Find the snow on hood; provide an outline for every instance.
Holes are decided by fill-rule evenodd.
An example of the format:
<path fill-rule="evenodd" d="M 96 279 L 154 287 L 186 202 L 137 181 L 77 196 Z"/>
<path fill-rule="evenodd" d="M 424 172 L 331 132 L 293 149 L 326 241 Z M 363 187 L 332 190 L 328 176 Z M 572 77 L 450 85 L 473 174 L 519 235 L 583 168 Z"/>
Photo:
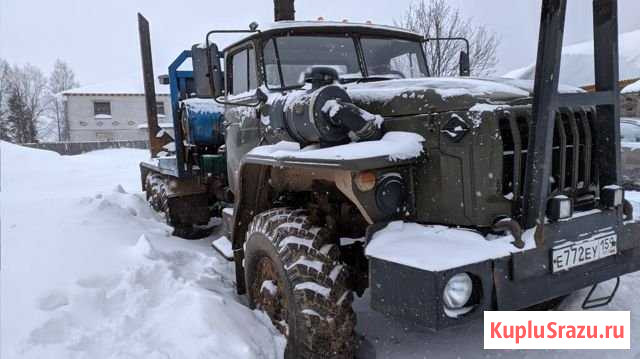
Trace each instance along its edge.
<path fill-rule="evenodd" d="M 381 140 L 361 142 L 324 148 L 320 148 L 316 145 L 312 145 L 301 149 L 298 143 L 282 141 L 277 144 L 257 147 L 250 151 L 249 155 L 274 158 L 280 160 L 315 160 L 319 161 L 334 160 L 356 160 L 370 158 L 386 157 L 391 161 L 405 160 L 419 157 L 423 151 L 423 147 L 422 143 L 426 141 L 422 136 L 415 133 L 407 132 L 387 132 Z"/>
<path fill-rule="evenodd" d="M 380 98 L 385 98 L 390 100 L 399 95 L 405 98 L 415 98 L 428 92 L 432 92 L 445 99 L 448 98 L 467 96 L 491 98 L 497 100 L 509 100 L 529 96 L 529 92 L 508 84 L 504 84 L 494 80 L 490 80 L 471 78 L 419 78 L 413 79 L 390 80 L 386 81 L 357 84 L 347 86 L 350 95 L 365 98 L 369 96 L 375 96 L 376 100 Z"/>
<path fill-rule="evenodd" d="M 454 78 L 420 78 L 413 79 L 389 80 L 385 81 L 346 85 L 345 88 L 355 103 L 370 112 L 386 116 L 398 116 L 460 110 L 466 110 L 480 102 L 488 102 L 504 104 L 514 100 L 531 97 L 531 93 L 526 85 L 511 83 L 502 79 Z"/>

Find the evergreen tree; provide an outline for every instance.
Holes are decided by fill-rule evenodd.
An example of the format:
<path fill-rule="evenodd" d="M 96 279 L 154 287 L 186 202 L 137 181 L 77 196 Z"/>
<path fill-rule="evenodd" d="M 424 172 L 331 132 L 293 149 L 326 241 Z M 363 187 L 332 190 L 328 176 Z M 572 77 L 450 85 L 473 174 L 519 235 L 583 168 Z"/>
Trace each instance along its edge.
<path fill-rule="evenodd" d="M 20 92 L 19 88 L 14 87 L 10 89 L 8 103 L 8 114 L 7 118 L 8 126 L 10 130 L 9 135 L 16 143 L 30 143 L 37 142 L 37 132 L 35 122 L 33 118 L 33 114 L 24 100 L 25 98 Z"/>

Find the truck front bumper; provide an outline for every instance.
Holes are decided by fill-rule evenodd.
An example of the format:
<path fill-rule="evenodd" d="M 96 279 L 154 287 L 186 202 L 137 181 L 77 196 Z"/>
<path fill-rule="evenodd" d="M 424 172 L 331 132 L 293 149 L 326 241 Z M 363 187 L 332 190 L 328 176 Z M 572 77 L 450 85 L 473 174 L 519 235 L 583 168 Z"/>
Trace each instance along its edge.
<path fill-rule="evenodd" d="M 369 257 L 371 303 L 372 308 L 387 315 L 436 330 L 460 324 L 481 317 L 485 310 L 520 310 L 571 293 L 575 291 L 622 275 L 640 270 L 640 223 L 622 223 L 616 211 L 607 211 L 567 221 L 544 225 L 545 246 L 497 258 L 491 258 L 457 267 L 434 270 L 425 270 L 378 258 Z M 551 249 L 556 242 L 563 240 L 576 241 L 575 235 L 603 229 L 610 228 L 618 234 L 618 251 L 616 255 L 576 267 L 567 271 L 552 273 Z M 463 312 L 453 313 L 445 308 L 442 296 L 446 284 L 455 274 L 466 273 L 473 278 L 473 307 Z M 367 239 L 371 240 L 377 230 L 372 227 Z"/>

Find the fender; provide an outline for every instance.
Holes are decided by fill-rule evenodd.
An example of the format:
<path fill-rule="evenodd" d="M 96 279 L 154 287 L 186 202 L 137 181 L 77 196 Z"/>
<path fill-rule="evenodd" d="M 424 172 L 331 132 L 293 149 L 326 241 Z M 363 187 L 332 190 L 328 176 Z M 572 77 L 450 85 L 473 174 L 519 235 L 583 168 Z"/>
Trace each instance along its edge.
<path fill-rule="evenodd" d="M 242 294 L 246 293 L 243 262 L 244 256 L 244 245 L 249 224 L 255 215 L 267 210 L 272 207 L 274 192 L 273 188 L 282 184 L 288 189 L 300 191 L 311 189 L 311 185 L 314 180 L 323 180 L 333 183 L 358 209 L 368 223 L 372 224 L 379 219 L 375 211 L 365 205 L 362 196 L 358 196 L 354 191 L 353 176 L 359 172 L 372 170 L 377 171 L 389 168 L 408 168 L 419 160 L 419 158 L 397 161 L 390 160 L 388 156 L 361 158 L 350 160 L 303 159 L 276 157 L 265 155 L 256 155 L 250 153 L 243 158 L 240 166 L 236 185 L 237 191 L 231 237 L 236 273 L 237 293 Z"/>

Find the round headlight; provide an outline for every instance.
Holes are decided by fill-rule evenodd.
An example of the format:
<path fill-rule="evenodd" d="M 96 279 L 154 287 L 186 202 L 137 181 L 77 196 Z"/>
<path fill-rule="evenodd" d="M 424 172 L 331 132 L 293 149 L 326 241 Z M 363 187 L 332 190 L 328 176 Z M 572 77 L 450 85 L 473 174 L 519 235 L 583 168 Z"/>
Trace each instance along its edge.
<path fill-rule="evenodd" d="M 471 277 L 466 273 L 460 273 L 455 275 L 449 280 L 444 289 L 443 300 L 446 308 L 453 309 L 459 309 L 465 306 L 471 297 L 473 290 L 473 283 Z"/>

